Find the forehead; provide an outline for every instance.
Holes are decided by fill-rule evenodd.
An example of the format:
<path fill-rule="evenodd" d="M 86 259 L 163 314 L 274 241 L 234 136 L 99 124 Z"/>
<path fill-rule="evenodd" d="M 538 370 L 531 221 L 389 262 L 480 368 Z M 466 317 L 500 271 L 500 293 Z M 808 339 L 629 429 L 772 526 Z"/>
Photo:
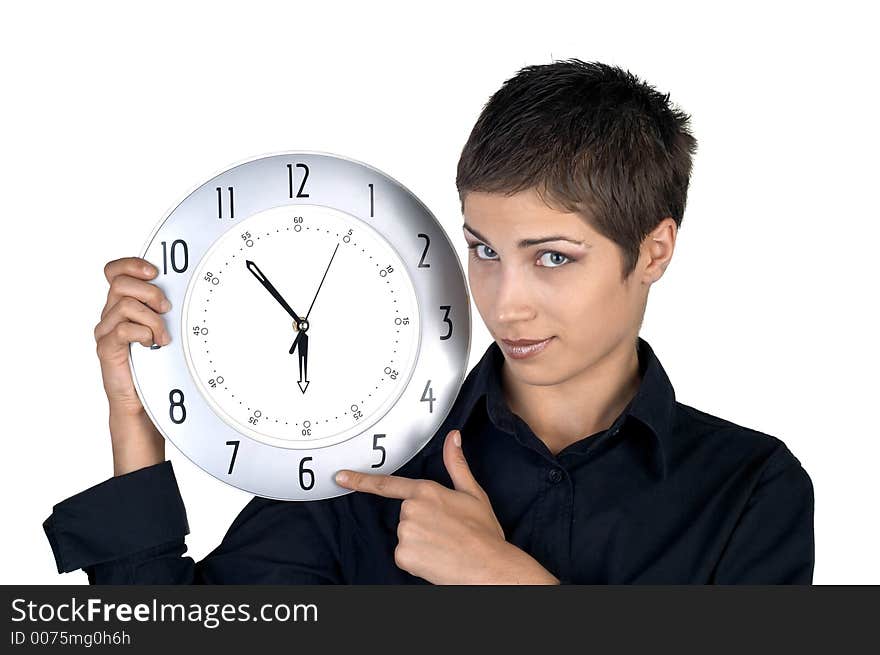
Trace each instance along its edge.
<path fill-rule="evenodd" d="M 545 203 L 534 189 L 529 189 L 510 195 L 477 191 L 470 192 L 464 197 L 463 214 L 466 222 L 488 238 L 502 238 L 539 237 L 545 234 L 558 233 L 575 238 L 594 239 L 600 236 L 589 224 L 585 217 L 580 214 L 552 208 Z"/>

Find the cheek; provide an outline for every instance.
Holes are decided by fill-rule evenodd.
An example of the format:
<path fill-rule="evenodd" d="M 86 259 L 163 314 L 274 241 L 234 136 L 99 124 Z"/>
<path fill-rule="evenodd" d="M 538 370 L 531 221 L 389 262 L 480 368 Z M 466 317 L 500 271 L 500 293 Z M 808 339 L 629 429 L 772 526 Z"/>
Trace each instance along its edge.
<path fill-rule="evenodd" d="M 468 255 L 466 267 L 468 282 L 472 295 L 476 295 L 478 283 L 478 277 L 475 272 L 473 263 Z"/>
<path fill-rule="evenodd" d="M 470 257 L 468 257 L 467 270 L 468 283 L 473 302 L 475 303 L 478 309 L 482 312 L 486 295 L 486 282 L 485 277 L 479 274 L 477 267 Z"/>
<path fill-rule="evenodd" d="M 559 303 L 560 311 L 564 312 L 564 321 L 568 333 L 566 336 L 574 343 L 589 343 L 600 344 L 609 340 L 614 340 L 615 336 L 629 327 L 629 313 L 624 288 L 613 280 L 604 278 L 589 277 L 566 293 L 564 301 Z"/>
<path fill-rule="evenodd" d="M 496 295 L 494 290 L 496 283 L 491 274 L 478 264 L 469 260 L 468 267 L 468 282 L 473 302 L 476 306 L 478 311 L 485 322 L 492 314 L 493 308 L 493 302 Z"/>

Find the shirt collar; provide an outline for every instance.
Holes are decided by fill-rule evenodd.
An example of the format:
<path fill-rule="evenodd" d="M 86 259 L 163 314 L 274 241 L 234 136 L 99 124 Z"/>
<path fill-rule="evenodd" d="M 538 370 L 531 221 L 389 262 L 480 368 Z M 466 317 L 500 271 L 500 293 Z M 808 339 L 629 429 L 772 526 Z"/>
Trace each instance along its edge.
<path fill-rule="evenodd" d="M 627 430 L 622 430 L 625 437 L 631 428 L 627 421 L 631 417 L 650 434 L 657 453 L 658 471 L 663 478 L 666 474 L 666 453 L 669 443 L 669 435 L 674 417 L 675 399 L 674 389 L 665 371 L 648 342 L 639 336 L 637 348 L 641 380 L 637 392 L 607 432 L 616 434 L 627 424 Z M 503 394 L 500 370 L 504 360 L 504 354 L 496 342 L 492 341 L 473 371 L 472 382 L 464 392 L 459 424 L 463 425 L 470 417 L 481 399 L 486 398 L 485 406 L 490 420 L 500 429 L 518 437 L 516 426 L 517 419 L 509 408 Z"/>

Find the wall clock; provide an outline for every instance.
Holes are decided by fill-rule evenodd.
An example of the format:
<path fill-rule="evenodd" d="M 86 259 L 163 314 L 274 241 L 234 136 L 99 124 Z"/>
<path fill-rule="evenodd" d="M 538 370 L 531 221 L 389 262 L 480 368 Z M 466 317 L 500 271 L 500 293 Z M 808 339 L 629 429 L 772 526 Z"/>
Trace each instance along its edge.
<path fill-rule="evenodd" d="M 332 479 L 340 468 L 391 474 L 412 458 L 437 431 L 451 409 L 467 371 L 471 333 L 470 304 L 464 272 L 449 237 L 427 207 L 404 186 L 372 166 L 342 156 L 314 151 L 289 151 L 252 158 L 229 167 L 189 192 L 155 227 L 140 256 L 157 266 L 159 274 L 152 280 L 170 299 L 173 308 L 163 315 L 171 337 L 170 345 L 145 348 L 130 344 L 130 364 L 137 392 L 154 425 L 188 458 L 216 478 L 248 492 L 268 498 L 304 501 L 339 496 L 350 492 Z"/>

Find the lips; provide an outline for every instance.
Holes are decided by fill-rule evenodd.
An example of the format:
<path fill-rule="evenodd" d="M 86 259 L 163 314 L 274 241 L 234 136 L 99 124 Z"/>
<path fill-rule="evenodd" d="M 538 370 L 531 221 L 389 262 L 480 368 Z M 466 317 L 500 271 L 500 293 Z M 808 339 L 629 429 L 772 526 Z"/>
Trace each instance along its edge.
<path fill-rule="evenodd" d="M 512 346 L 526 346 L 531 345 L 543 342 L 549 338 L 543 339 L 519 339 L 515 340 L 507 339 L 501 339 L 506 343 Z"/>
<path fill-rule="evenodd" d="M 555 337 L 550 337 L 543 340 L 522 339 L 516 340 L 500 339 L 500 346 L 508 358 L 516 360 L 523 360 L 537 356 L 548 348 Z"/>

